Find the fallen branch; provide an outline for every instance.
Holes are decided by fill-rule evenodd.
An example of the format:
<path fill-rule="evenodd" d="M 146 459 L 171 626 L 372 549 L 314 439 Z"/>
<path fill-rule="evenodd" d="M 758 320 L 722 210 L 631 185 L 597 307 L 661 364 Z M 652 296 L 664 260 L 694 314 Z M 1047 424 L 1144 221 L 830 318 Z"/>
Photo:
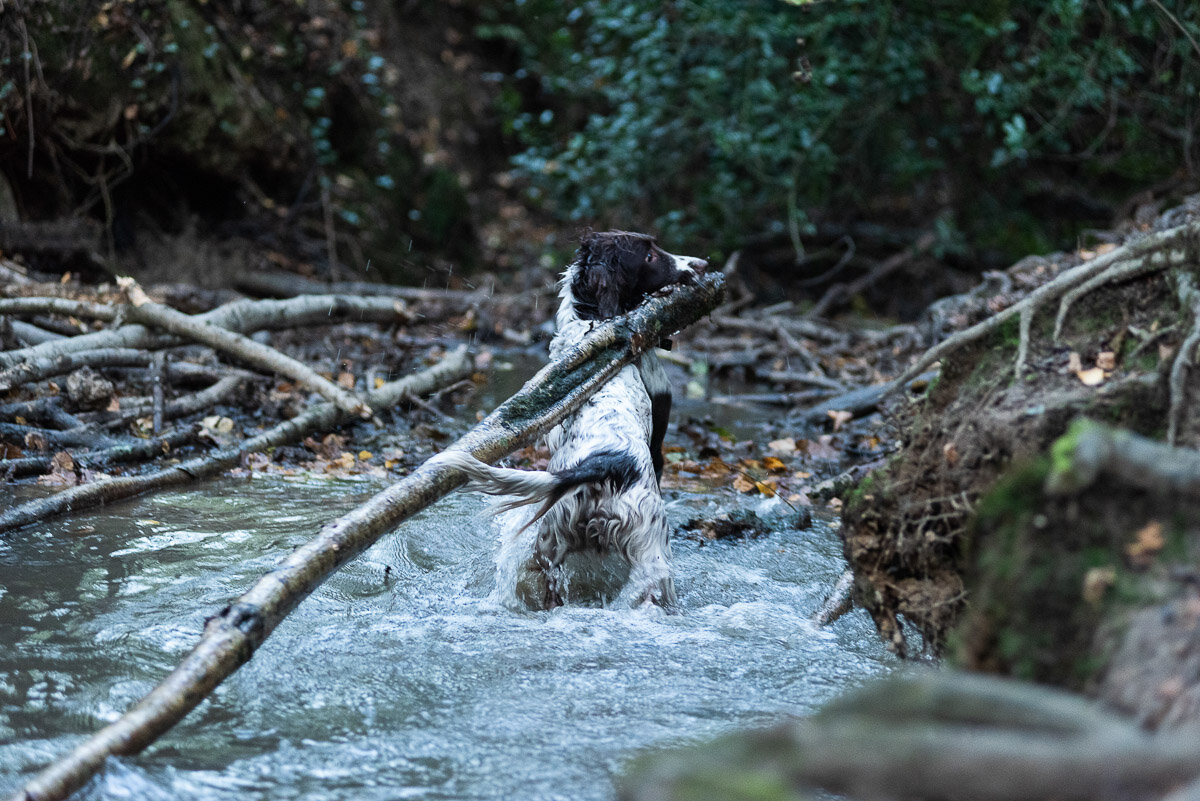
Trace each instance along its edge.
<path fill-rule="evenodd" d="M 321 395 L 347 412 L 366 418 L 374 416 L 371 407 L 355 394 L 322 377 L 306 365 L 274 349 L 243 336 L 182 313 L 151 300 L 131 278 L 120 278 L 117 282 L 130 301 L 130 316 L 145 325 L 153 325 L 175 335 L 200 342 L 254 365 L 290 378 L 302 386 Z"/>
<path fill-rule="evenodd" d="M 623 801 L 675 798 L 765 798 L 804 797 L 815 788 L 862 798 L 967 798 L 979 801 L 1100 801 L 1153 797 L 1200 774 L 1200 741 L 1186 733 L 1150 736 L 1129 721 L 1103 711 L 1097 704 L 1063 692 L 994 677 L 934 673 L 881 680 L 831 703 L 814 716 L 771 729 L 735 734 L 671 755 L 659 754 L 639 760 L 617 795 Z"/>
<path fill-rule="evenodd" d="M 127 405 L 123 403 L 120 411 L 116 417 L 106 421 L 104 425 L 109 428 L 119 427 L 142 417 L 161 414 L 158 425 L 165 419 L 174 419 L 210 409 L 233 395 L 249 377 L 249 374 L 239 371 L 222 377 L 210 386 L 202 390 L 164 402 L 159 406 L 152 400 L 147 402 Z"/>
<path fill-rule="evenodd" d="M 852 609 L 853 605 L 852 595 L 854 579 L 853 569 L 847 568 L 841 575 L 819 609 L 812 617 L 812 623 L 820 628 L 834 622 Z"/>
<path fill-rule="evenodd" d="M 86 447 L 104 443 L 109 438 L 97 432 L 90 426 L 86 426 L 79 430 L 74 429 L 60 430 L 42 428 L 5 422 L 0 422 L 0 438 L 10 442 L 19 442 L 36 449 L 52 448 L 56 450 L 71 447 Z M 1 468 L 4 462 L 0 462 Z"/>
<path fill-rule="evenodd" d="M 78 351 L 21 363 L 0 371 L 0 393 L 6 392 L 18 386 L 72 372 L 84 366 L 95 368 L 144 368 L 151 365 L 156 354 L 161 352 L 130 348 L 105 348 L 103 349 Z M 212 383 L 229 374 L 231 368 L 222 369 L 180 361 L 169 361 L 166 370 L 167 378 L 172 381 L 188 380 Z"/>
<path fill-rule="evenodd" d="M 451 301 L 466 305 L 483 301 L 507 301 L 518 299 L 519 295 L 496 293 L 493 286 L 465 290 L 406 287 L 370 282 L 324 282 L 289 273 L 247 272 L 236 278 L 236 288 L 248 294 L 286 298 L 304 294 L 339 294 L 398 298 L 409 301 L 425 302 L 430 301 Z"/>
<path fill-rule="evenodd" d="M 193 318 L 213 326 L 244 334 L 262 330 L 274 330 L 311 325 L 326 325 L 344 322 L 404 323 L 412 319 L 403 305 L 393 298 L 354 297 L 338 295 L 305 295 L 285 300 L 242 300 L 229 303 Z M 81 351 L 114 348 L 154 349 L 179 344 L 177 337 L 157 335 L 142 324 L 127 324 L 114 329 L 75 336 L 11 351 L 0 352 L 0 368 L 8 368 L 22 363 L 51 359 Z"/>
<path fill-rule="evenodd" d="M 76 317 L 84 317 L 109 322 L 116 318 L 118 311 L 117 307 L 107 304 L 54 297 L 18 297 L 14 298 L 0 298 L 0 314 L 26 315 L 37 314 L 55 314 Z"/>
<path fill-rule="evenodd" d="M 14 801 L 56 801 L 79 788 L 102 767 L 108 755 L 137 753 L 173 726 L 251 656 L 289 612 L 340 566 L 357 556 L 387 532 L 465 481 L 457 468 L 427 462 L 405 478 L 341 518 L 325 525 L 314 539 L 294 551 L 247 592 L 208 621 L 198 645 L 168 677 L 126 713 L 39 774 L 14 796 Z M 601 323 L 581 344 L 544 368 L 512 397 L 453 445 L 489 463 L 547 432 L 625 365 L 713 308 L 723 296 L 723 277 L 713 274 L 691 287 L 677 287 L 669 296 L 652 298 L 624 319 Z"/>
<path fill-rule="evenodd" d="M 878 411 L 881 403 L 897 389 L 898 379 L 888 383 L 863 387 L 833 397 L 793 413 L 803 421 L 813 423 L 825 420 L 830 416 L 830 412 L 849 412 L 856 418 Z M 907 388 L 927 384 L 937 375 L 933 371 L 911 376 L 903 385 Z"/>
<path fill-rule="evenodd" d="M 32 324 L 17 320 L 9 320 L 8 324 L 15 338 L 29 347 L 33 347 L 66 339 L 63 335 L 53 332 Z"/>
<path fill-rule="evenodd" d="M 82 452 L 68 452 L 77 468 L 95 469 L 114 464 L 144 461 L 166 455 L 196 438 L 196 431 L 189 427 L 168 432 L 161 436 L 124 443 L 101 449 Z M 19 457 L 19 458 L 0 461 L 0 477 L 8 479 L 51 472 L 54 468 L 54 455 Z"/>
<path fill-rule="evenodd" d="M 61 430 L 69 429 L 84 424 L 84 422 L 61 408 L 61 396 L 54 395 L 41 397 L 34 400 L 22 401 L 0 404 L 0 417 L 10 419 L 16 422 L 18 417 L 36 421 L 48 422 Z"/>
<path fill-rule="evenodd" d="M 216 475 L 239 464 L 242 456 L 303 439 L 308 433 L 335 427 L 355 417 L 331 403 L 317 404 L 303 413 L 237 445 L 148 474 L 105 478 L 63 490 L 52 496 L 27 502 L 0 513 L 0 534 L 58 514 L 83 510 L 114 501 L 130 498 L 148 491 L 182 484 Z M 389 383 L 371 393 L 370 400 L 381 408 L 395 404 L 407 393 L 427 394 L 431 390 L 469 374 L 473 366 L 463 347 L 446 356 L 439 364 L 418 373 Z"/>
<path fill-rule="evenodd" d="M 93 350 L 86 350 L 44 357 L 21 362 L 0 371 L 0 392 L 5 392 L 24 384 L 72 372 L 80 367 L 87 366 L 95 368 L 117 366 L 146 366 L 150 361 L 152 354 L 144 350 L 132 348 L 105 348 Z"/>

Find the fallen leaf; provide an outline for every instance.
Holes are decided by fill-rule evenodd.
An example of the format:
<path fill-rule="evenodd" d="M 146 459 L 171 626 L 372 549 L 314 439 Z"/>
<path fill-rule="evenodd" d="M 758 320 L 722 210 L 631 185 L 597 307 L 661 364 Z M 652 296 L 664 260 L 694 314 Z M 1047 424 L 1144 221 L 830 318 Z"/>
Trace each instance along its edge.
<path fill-rule="evenodd" d="M 1158 521 L 1151 521 L 1136 532 L 1133 542 L 1126 547 L 1126 553 L 1134 567 L 1147 567 L 1157 553 L 1162 550 L 1165 545 L 1165 540 L 1163 534 L 1163 525 Z"/>
<path fill-rule="evenodd" d="M 215 433 L 224 434 L 230 433 L 233 429 L 234 424 L 233 420 L 227 417 L 217 416 L 210 416 L 202 419 L 201 424 L 202 428 L 207 429 Z"/>
<path fill-rule="evenodd" d="M 833 429 L 835 432 L 840 430 L 844 425 L 852 420 L 854 416 L 852 412 L 843 410 L 829 410 L 827 413 L 831 419 L 833 424 Z"/>
<path fill-rule="evenodd" d="M 1097 355 L 1096 362 L 1096 367 L 1106 371 L 1113 371 L 1116 367 L 1116 356 L 1114 352 L 1110 351 L 1102 351 Z"/>
<path fill-rule="evenodd" d="M 47 474 L 38 477 L 37 483 L 44 486 L 55 486 L 59 487 L 74 486 L 79 483 L 79 477 L 75 471 L 75 463 L 69 453 L 65 451 L 61 451 L 54 454 L 51 460 L 51 471 Z"/>
<path fill-rule="evenodd" d="M 361 461 L 366 461 L 372 458 L 373 454 L 367 450 L 361 450 L 358 454 L 358 459 Z"/>
<path fill-rule="evenodd" d="M 1077 378 L 1086 386 L 1097 386 L 1104 382 L 1105 377 L 1104 370 L 1098 367 L 1085 370 L 1076 371 Z"/>
<path fill-rule="evenodd" d="M 767 456 L 762 463 L 763 468 L 771 472 L 782 472 L 786 470 L 786 464 L 775 456 Z"/>
<path fill-rule="evenodd" d="M 777 453 L 785 455 L 791 455 L 795 453 L 797 448 L 795 438 L 788 437 L 771 441 L 767 443 L 768 450 Z"/>
<path fill-rule="evenodd" d="M 755 482 L 744 475 L 740 474 L 735 477 L 733 484 L 734 490 L 740 493 L 747 494 L 756 490 Z"/>
<path fill-rule="evenodd" d="M 1083 597 L 1086 602 L 1093 605 L 1098 604 L 1116 581 L 1116 569 L 1110 566 L 1106 567 L 1094 567 L 1088 570 L 1084 577 L 1082 592 Z"/>
<path fill-rule="evenodd" d="M 840 454 L 839 450 L 832 445 L 832 437 L 829 435 L 823 435 L 815 440 L 802 440 L 797 443 L 797 450 L 803 453 L 813 459 L 830 460 L 839 458 Z"/>

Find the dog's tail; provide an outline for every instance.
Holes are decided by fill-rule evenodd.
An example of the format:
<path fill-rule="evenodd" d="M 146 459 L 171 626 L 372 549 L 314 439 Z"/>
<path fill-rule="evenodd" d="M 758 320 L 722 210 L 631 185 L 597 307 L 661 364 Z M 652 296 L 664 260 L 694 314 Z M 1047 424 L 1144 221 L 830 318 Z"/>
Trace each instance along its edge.
<path fill-rule="evenodd" d="M 541 506 L 535 515 L 523 526 L 522 530 L 533 524 L 570 491 L 580 486 L 609 484 L 617 491 L 624 490 L 634 482 L 638 474 L 637 466 L 629 454 L 613 451 L 603 451 L 590 454 L 574 467 L 554 472 L 539 470 L 523 470 L 493 467 L 463 451 L 449 450 L 436 455 L 431 461 L 460 470 L 468 477 L 468 483 L 464 489 L 495 495 L 511 495 L 515 498 L 496 507 L 497 513 L 540 502 Z"/>

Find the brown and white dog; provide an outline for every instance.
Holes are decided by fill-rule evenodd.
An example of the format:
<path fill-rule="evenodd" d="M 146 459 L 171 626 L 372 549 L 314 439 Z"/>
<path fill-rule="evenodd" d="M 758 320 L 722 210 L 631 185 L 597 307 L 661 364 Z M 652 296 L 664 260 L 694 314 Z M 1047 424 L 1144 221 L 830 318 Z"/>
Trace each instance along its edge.
<path fill-rule="evenodd" d="M 659 485 L 663 464 L 662 445 L 671 403 L 670 384 L 657 358 L 651 351 L 618 373 L 546 437 L 552 455 L 545 472 L 491 467 L 461 451 L 447 451 L 435 458 L 462 470 L 470 480 L 465 489 L 515 497 L 496 511 L 540 502 L 540 508 L 526 526 L 537 525 L 530 565 L 539 578 L 541 606 L 551 609 L 564 603 L 564 561 L 573 553 L 618 554 L 629 565 L 635 605 L 650 602 L 670 609 L 675 603 L 666 517 Z M 597 321 L 621 315 L 636 307 L 645 297 L 672 284 L 693 281 L 707 268 L 705 260 L 666 253 L 649 235 L 618 231 L 585 234 L 576 256 L 562 277 L 556 333 L 549 347 L 553 359 L 580 342 Z"/>

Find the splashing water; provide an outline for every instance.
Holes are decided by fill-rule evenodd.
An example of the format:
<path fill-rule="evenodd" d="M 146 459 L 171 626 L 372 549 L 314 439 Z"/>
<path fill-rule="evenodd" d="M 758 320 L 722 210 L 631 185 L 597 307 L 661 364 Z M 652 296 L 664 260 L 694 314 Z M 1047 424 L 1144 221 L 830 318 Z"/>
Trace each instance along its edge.
<path fill-rule="evenodd" d="M 82 792 L 82 798 L 205 799 L 610 799 L 613 776 L 638 749 L 684 743 L 810 711 L 833 695 L 893 666 L 864 614 L 856 611 L 824 631 L 807 622 L 843 568 L 838 541 L 826 523 L 797 531 L 772 507 L 760 510 L 776 529 L 768 537 L 735 543 L 673 542 L 680 615 L 652 608 L 631 609 L 618 592 L 622 577 L 592 565 L 573 574 L 567 593 L 573 603 L 552 611 L 531 611 L 518 601 L 517 576 L 533 533 L 513 540 L 509 520 L 493 521 L 482 499 L 455 494 L 404 525 L 325 583 L 281 625 L 250 662 L 171 732 L 140 756 L 116 760 Z M 40 767 L 116 717 L 157 683 L 196 642 L 204 621 L 332 517 L 366 499 L 379 485 L 258 478 L 216 482 L 194 492 L 165 493 L 0 539 L 0 795 L 15 790 Z M 671 522 L 716 511 L 707 499 L 685 496 L 669 504 Z"/>

